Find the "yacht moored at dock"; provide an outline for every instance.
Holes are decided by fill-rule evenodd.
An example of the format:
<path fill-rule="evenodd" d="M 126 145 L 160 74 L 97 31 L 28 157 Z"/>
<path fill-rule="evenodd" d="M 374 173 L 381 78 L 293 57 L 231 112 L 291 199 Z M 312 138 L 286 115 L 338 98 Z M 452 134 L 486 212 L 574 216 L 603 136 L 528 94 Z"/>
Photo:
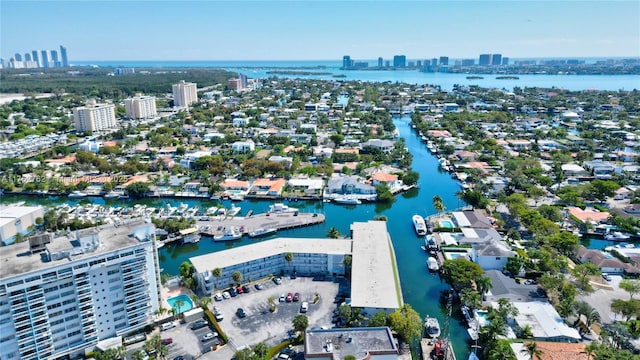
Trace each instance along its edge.
<path fill-rule="evenodd" d="M 424 323 L 425 330 L 427 337 L 434 338 L 432 339 L 438 338 L 441 334 L 441 332 L 439 322 L 437 318 L 433 317 L 427 316 Z"/>
<path fill-rule="evenodd" d="M 274 234 L 277 232 L 277 228 L 260 228 L 253 231 L 248 234 L 250 238 L 253 238 L 266 236 Z"/>
<path fill-rule="evenodd" d="M 230 228 L 225 230 L 222 235 L 214 236 L 213 239 L 215 241 L 227 241 L 238 240 L 242 238 L 242 234 L 238 228 L 234 227 L 230 227 Z"/>
<path fill-rule="evenodd" d="M 337 197 L 333 199 L 333 202 L 337 204 L 350 205 L 358 205 L 363 203 L 358 199 L 354 197 L 348 196 L 340 196 L 342 197 Z"/>
<path fill-rule="evenodd" d="M 426 235 L 427 229 L 426 224 L 423 217 L 419 215 L 415 214 L 417 215 L 413 215 L 412 219 L 414 227 L 415 230 L 418 236 L 422 236 Z"/>
<path fill-rule="evenodd" d="M 440 267 L 438 261 L 435 257 L 429 256 L 427 260 L 427 266 L 430 271 L 435 272 L 439 271 L 440 269 Z"/>
<path fill-rule="evenodd" d="M 87 197 L 87 193 L 86 193 L 82 191 L 72 191 L 68 196 L 68 198 L 82 198 Z"/>

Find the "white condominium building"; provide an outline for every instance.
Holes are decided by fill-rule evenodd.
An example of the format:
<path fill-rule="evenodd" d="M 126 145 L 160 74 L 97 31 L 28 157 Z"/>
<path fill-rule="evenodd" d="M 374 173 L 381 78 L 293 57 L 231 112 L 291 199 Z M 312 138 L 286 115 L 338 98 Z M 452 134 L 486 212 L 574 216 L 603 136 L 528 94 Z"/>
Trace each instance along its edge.
<path fill-rule="evenodd" d="M 28 241 L 0 248 L 2 263 L 0 267 L 0 358 L 4 360 L 16 359 L 47 359 L 74 358 L 85 353 L 85 349 L 92 350 L 99 341 L 128 334 L 153 323 L 154 313 L 159 307 L 159 271 L 157 249 L 155 245 L 155 226 L 141 219 L 71 232 L 65 236 L 53 239 L 47 234 L 34 237 Z"/>
<path fill-rule="evenodd" d="M 187 107 L 194 103 L 198 101 L 197 92 L 197 87 L 196 83 L 188 83 L 183 80 L 182 79 L 179 83 L 172 86 L 173 90 L 174 104 L 175 107 Z"/>
<path fill-rule="evenodd" d="M 97 104 L 91 101 L 88 105 L 74 109 L 74 115 L 76 130 L 80 132 L 90 131 L 92 132 L 115 128 L 117 126 L 115 114 L 115 105 L 111 104 Z"/>
<path fill-rule="evenodd" d="M 125 99 L 125 106 L 126 116 L 131 119 L 141 119 L 152 118 L 157 116 L 156 104 L 156 98 L 152 96 L 137 96 L 129 99 Z"/>

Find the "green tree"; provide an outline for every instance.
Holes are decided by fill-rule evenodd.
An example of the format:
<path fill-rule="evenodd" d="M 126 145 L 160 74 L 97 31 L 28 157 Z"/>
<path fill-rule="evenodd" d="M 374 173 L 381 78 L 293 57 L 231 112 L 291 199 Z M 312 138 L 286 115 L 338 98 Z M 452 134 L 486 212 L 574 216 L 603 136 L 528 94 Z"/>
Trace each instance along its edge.
<path fill-rule="evenodd" d="M 636 317 L 640 317 L 640 300 L 635 299 L 627 300 L 618 299 L 614 299 L 611 304 L 611 312 L 617 313 L 621 315 L 625 318 L 625 322 L 631 318 L 635 316 Z"/>
<path fill-rule="evenodd" d="M 418 313 L 408 304 L 404 304 L 402 308 L 395 311 L 389 315 L 388 320 L 390 328 L 394 330 L 398 335 L 400 339 L 410 344 L 415 339 L 420 337 L 423 324 L 422 325 L 422 320 Z"/>
<path fill-rule="evenodd" d="M 138 349 L 132 353 L 132 360 L 146 360 L 144 359 L 149 357 L 147 355 L 143 349 Z"/>
<path fill-rule="evenodd" d="M 419 178 L 419 173 L 418 173 L 414 171 L 410 170 L 406 172 L 402 178 L 403 183 L 406 185 L 410 186 L 416 184 Z"/>
<path fill-rule="evenodd" d="M 525 260 L 522 257 L 518 256 L 512 256 L 514 257 L 509 257 L 505 266 L 505 270 L 509 272 L 512 276 L 517 276 L 522 268 L 525 264 Z"/>
<path fill-rule="evenodd" d="M 232 278 L 234 282 L 238 285 L 240 285 L 243 279 L 243 276 L 241 272 L 239 271 L 234 271 L 232 274 Z"/>
<path fill-rule="evenodd" d="M 253 351 L 250 347 L 246 347 L 236 352 L 233 357 L 237 360 L 254 360 L 253 355 Z"/>
<path fill-rule="evenodd" d="M 284 258 L 287 263 L 287 267 L 290 267 L 291 262 L 294 260 L 294 256 L 293 253 L 289 252 L 287 252 L 286 254 L 285 252 Z"/>
<path fill-rule="evenodd" d="M 631 300 L 635 294 L 640 293 L 640 281 L 636 280 L 626 279 L 622 279 L 619 284 L 619 287 L 624 290 L 628 292 Z"/>
<path fill-rule="evenodd" d="M 378 201 L 382 203 L 389 203 L 393 202 L 393 195 L 390 190 L 387 184 L 385 183 L 380 183 L 376 186 L 376 190 L 377 200 Z"/>
<path fill-rule="evenodd" d="M 539 348 L 536 342 L 527 342 L 529 343 L 525 343 L 525 349 L 522 350 L 532 358 L 530 359 L 542 360 L 543 351 Z"/>
<path fill-rule="evenodd" d="M 338 239 L 341 235 L 339 231 L 336 227 L 331 227 L 328 232 L 327 235 L 328 238 L 334 239 Z"/>
<path fill-rule="evenodd" d="M 446 208 L 440 195 L 434 195 L 432 199 L 432 203 L 433 207 L 436 211 L 438 213 L 444 212 Z"/>
<path fill-rule="evenodd" d="M 371 327 L 381 327 L 386 326 L 387 322 L 387 317 L 386 313 L 382 311 L 378 311 L 373 315 L 369 321 L 368 326 Z"/>
<path fill-rule="evenodd" d="M 484 273 L 481 267 L 477 264 L 462 258 L 458 258 L 453 260 L 445 260 L 442 267 L 442 273 L 445 280 L 448 283 L 453 287 L 457 289 L 461 289 L 467 287 L 471 287 L 473 283 L 481 278 Z"/>
<path fill-rule="evenodd" d="M 269 346 L 263 342 L 259 342 L 253 346 L 253 351 L 256 356 L 260 359 L 264 359 L 268 353 L 269 349 Z"/>
<path fill-rule="evenodd" d="M 309 324 L 309 321 L 307 316 L 303 314 L 298 314 L 293 318 L 292 322 L 294 331 L 298 332 L 299 333 L 303 333 L 307 328 Z"/>
<path fill-rule="evenodd" d="M 212 277 L 213 275 L 216 279 L 216 283 L 215 287 L 218 288 L 218 283 L 219 279 L 222 275 L 222 269 L 221 269 L 218 267 L 217 267 L 212 270 Z"/>
<path fill-rule="evenodd" d="M 149 184 L 148 184 L 144 182 L 134 182 L 126 187 L 125 190 L 128 196 L 132 198 L 137 199 L 144 197 L 150 190 Z"/>
<path fill-rule="evenodd" d="M 352 256 L 350 255 L 345 255 L 343 259 L 343 264 L 345 268 L 345 277 L 346 275 L 349 279 L 350 277 L 352 265 Z"/>
<path fill-rule="evenodd" d="M 476 280 L 476 285 L 477 289 L 483 300 L 486 293 L 491 289 L 493 285 L 490 277 L 481 277 L 480 279 Z"/>
<path fill-rule="evenodd" d="M 575 278 L 579 287 L 584 291 L 588 293 L 593 292 L 593 288 L 590 283 L 590 277 L 599 274 L 600 272 L 599 268 L 591 262 L 586 262 L 575 266 L 571 269 L 571 273 Z"/>

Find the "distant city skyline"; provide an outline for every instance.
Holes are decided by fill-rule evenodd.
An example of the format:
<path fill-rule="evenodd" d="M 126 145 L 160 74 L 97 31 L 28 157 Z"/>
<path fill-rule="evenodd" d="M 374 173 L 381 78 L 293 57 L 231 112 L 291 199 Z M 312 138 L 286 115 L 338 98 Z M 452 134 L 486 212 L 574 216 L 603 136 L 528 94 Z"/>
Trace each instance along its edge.
<path fill-rule="evenodd" d="M 393 55 L 403 54 L 408 59 L 430 59 L 443 56 L 453 59 L 478 58 L 479 54 L 507 53 L 512 59 L 522 58 L 639 57 L 640 51 L 640 1 L 593 2 L 589 1 L 420 1 L 402 2 L 374 1 L 326 2 L 306 1 L 260 2 L 240 1 L 105 1 L 93 2 L 71 1 L 19 1 L 3 0 L 0 15 L 0 57 L 9 59 L 17 53 L 24 54 L 32 49 L 48 49 L 52 43 L 62 43 L 73 51 L 73 61 L 158 60 L 188 61 L 193 60 L 338 60 L 348 54 L 352 59 L 373 60 L 380 58 L 393 61 Z"/>

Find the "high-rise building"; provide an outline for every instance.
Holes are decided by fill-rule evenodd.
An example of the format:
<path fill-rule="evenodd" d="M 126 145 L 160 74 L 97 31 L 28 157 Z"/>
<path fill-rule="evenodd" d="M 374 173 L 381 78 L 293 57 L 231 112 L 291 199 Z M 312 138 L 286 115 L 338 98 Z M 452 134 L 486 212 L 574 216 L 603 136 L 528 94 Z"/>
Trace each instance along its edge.
<path fill-rule="evenodd" d="M 228 85 L 231 90 L 239 91 L 242 90 L 242 84 L 240 79 L 236 78 L 233 78 L 228 80 Z"/>
<path fill-rule="evenodd" d="M 347 69 L 351 67 L 352 67 L 352 61 L 350 57 L 351 56 L 346 55 L 344 56 L 343 57 L 342 68 Z"/>
<path fill-rule="evenodd" d="M 438 65 L 438 59 L 436 58 L 432 58 L 430 62 L 430 64 L 433 68 L 434 67 Z"/>
<path fill-rule="evenodd" d="M 441 56 L 440 59 L 440 65 L 447 66 L 449 65 L 449 58 L 446 56 Z"/>
<path fill-rule="evenodd" d="M 395 55 L 393 59 L 393 66 L 396 67 L 406 67 L 406 56 L 404 55 Z"/>
<path fill-rule="evenodd" d="M 379 68 L 383 67 L 383 59 L 384 58 L 380 57 L 378 59 L 378 67 L 381 67 Z"/>
<path fill-rule="evenodd" d="M 55 238 L 50 234 L 39 235 L 31 238 L 27 241 L 0 248 L 0 254 L 3 264 L 0 268 L 0 321 L 2 331 L 0 358 L 10 360 L 23 360 L 77 358 L 94 349 L 99 341 L 129 334 L 153 324 L 154 314 L 160 307 L 160 282 L 158 256 L 155 244 L 155 228 L 152 223 L 137 218 L 136 220 L 70 232 L 65 236 Z"/>
<path fill-rule="evenodd" d="M 475 64 L 475 60 L 473 59 L 463 59 L 462 62 L 462 66 L 473 66 Z"/>
<path fill-rule="evenodd" d="M 390 60 L 385 60 L 385 67 L 387 67 L 387 68 L 391 66 L 391 64 Z"/>
<path fill-rule="evenodd" d="M 174 104 L 175 107 L 187 107 L 194 103 L 198 101 L 197 94 L 197 87 L 196 83 L 188 83 L 183 80 L 181 80 L 178 84 L 174 84 L 172 87 L 173 90 Z"/>
<path fill-rule="evenodd" d="M 247 88 L 248 86 L 248 79 L 247 75 L 243 74 L 239 74 L 238 77 L 241 83 L 242 88 Z"/>
<path fill-rule="evenodd" d="M 86 106 L 74 108 L 74 116 L 76 131 L 81 132 L 85 132 L 87 131 L 92 132 L 115 128 L 117 125 L 115 115 L 115 105 L 111 104 L 98 104 L 94 101 L 90 101 Z"/>
<path fill-rule="evenodd" d="M 52 67 L 60 67 L 60 63 L 58 58 L 58 54 L 56 50 L 51 50 L 50 53 L 51 55 L 51 59 Z"/>
<path fill-rule="evenodd" d="M 28 62 L 32 61 L 31 58 L 31 54 L 29 53 L 25 53 L 24 56 L 24 60 L 25 62 L 29 61 Z"/>
<path fill-rule="evenodd" d="M 14 58 L 16 62 L 20 62 L 23 61 L 22 56 L 21 54 L 17 53 L 14 56 Z"/>
<path fill-rule="evenodd" d="M 32 60 L 36 63 L 38 67 L 39 67 L 43 66 L 41 65 L 39 60 L 38 51 L 36 50 L 32 50 Z"/>
<path fill-rule="evenodd" d="M 47 68 L 49 67 L 49 63 L 47 51 L 45 50 L 41 50 L 41 63 L 40 61 L 41 67 Z"/>
<path fill-rule="evenodd" d="M 69 67 L 67 55 L 67 51 L 66 47 L 60 46 L 61 61 L 61 65 L 64 67 Z"/>
<path fill-rule="evenodd" d="M 502 60 L 502 65 L 509 65 L 509 57 L 503 57 Z"/>
<path fill-rule="evenodd" d="M 156 103 L 156 98 L 152 96 L 136 96 L 132 98 L 125 99 L 125 108 L 126 116 L 130 119 L 140 119 L 153 118 L 157 116 Z"/>
<path fill-rule="evenodd" d="M 479 56 L 479 60 L 478 65 L 483 66 L 487 66 L 491 64 L 491 54 L 482 54 Z"/>
<path fill-rule="evenodd" d="M 500 54 L 492 54 L 491 61 L 491 65 L 496 66 L 501 65 L 502 63 L 502 55 Z"/>
<path fill-rule="evenodd" d="M 419 68 L 422 67 L 422 63 L 423 64 L 421 60 L 417 60 L 415 66 Z"/>

